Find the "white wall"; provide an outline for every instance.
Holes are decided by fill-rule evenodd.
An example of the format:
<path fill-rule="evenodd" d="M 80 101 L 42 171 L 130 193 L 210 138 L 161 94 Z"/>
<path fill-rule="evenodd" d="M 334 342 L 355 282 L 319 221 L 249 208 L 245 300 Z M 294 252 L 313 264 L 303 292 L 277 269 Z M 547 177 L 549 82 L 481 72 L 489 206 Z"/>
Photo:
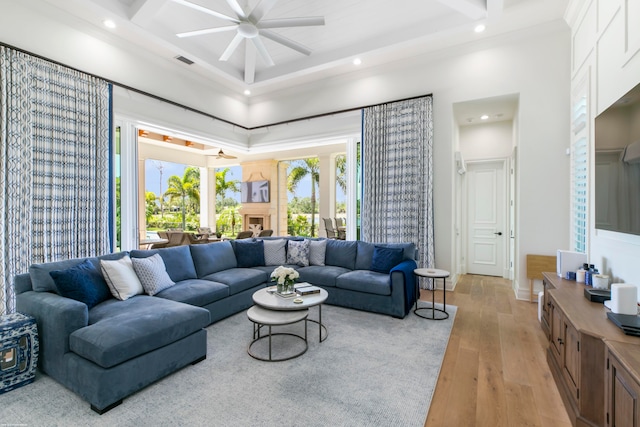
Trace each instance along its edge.
<path fill-rule="evenodd" d="M 571 2 L 567 11 L 567 20 L 571 26 L 574 42 L 572 48 L 573 86 L 577 86 L 587 76 L 589 84 L 589 121 L 591 126 L 596 115 L 603 111 L 616 100 L 640 82 L 640 33 L 638 23 L 640 19 L 640 7 L 638 2 L 618 0 L 579 0 Z M 589 241 L 589 260 L 616 281 L 640 285 L 640 271 L 637 266 L 640 258 L 640 236 L 595 230 L 595 202 L 593 172 L 594 168 L 594 156 L 591 156 L 590 164 Z M 593 131 L 590 135 L 590 150 L 594 150 Z"/>
<path fill-rule="evenodd" d="M 510 120 L 497 122 L 459 127 L 459 150 L 462 154 L 465 161 L 498 158 L 510 158 L 513 148 L 513 122 Z"/>

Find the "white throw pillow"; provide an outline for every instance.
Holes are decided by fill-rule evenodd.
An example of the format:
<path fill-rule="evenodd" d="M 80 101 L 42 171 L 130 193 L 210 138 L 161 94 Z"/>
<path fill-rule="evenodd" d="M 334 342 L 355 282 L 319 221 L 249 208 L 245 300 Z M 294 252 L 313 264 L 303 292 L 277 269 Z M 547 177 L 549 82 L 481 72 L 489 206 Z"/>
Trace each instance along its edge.
<path fill-rule="evenodd" d="M 174 285 L 175 284 L 168 275 L 164 262 L 161 256 L 157 253 L 147 258 L 133 258 L 131 259 L 135 273 L 136 273 L 140 281 L 145 292 L 152 296 Z"/>
<path fill-rule="evenodd" d="M 286 244 L 286 239 L 275 239 L 273 240 L 263 240 L 264 246 L 264 251 L 265 265 L 282 265 L 286 263 L 286 252 L 285 248 Z"/>
<path fill-rule="evenodd" d="M 310 240 L 309 247 L 309 264 L 312 265 L 325 266 L 325 259 L 327 240 Z"/>
<path fill-rule="evenodd" d="M 120 259 L 116 260 L 101 260 L 100 263 L 102 273 L 108 285 L 113 296 L 120 300 L 125 300 L 135 295 L 143 294 L 143 288 L 134 270 L 130 257 L 127 255 Z"/>

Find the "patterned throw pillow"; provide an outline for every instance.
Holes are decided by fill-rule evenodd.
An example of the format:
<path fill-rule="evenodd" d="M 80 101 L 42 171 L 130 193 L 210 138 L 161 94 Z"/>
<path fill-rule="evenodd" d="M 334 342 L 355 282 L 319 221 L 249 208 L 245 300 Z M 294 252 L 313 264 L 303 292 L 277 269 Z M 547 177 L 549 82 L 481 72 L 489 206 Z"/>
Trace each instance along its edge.
<path fill-rule="evenodd" d="M 159 254 L 154 254 L 153 256 L 142 258 L 132 258 L 133 267 L 140 281 L 145 292 L 152 296 L 174 285 L 175 284 L 168 275 L 163 259 Z"/>
<path fill-rule="evenodd" d="M 306 239 L 301 241 L 288 240 L 287 257 L 287 264 L 296 264 L 302 266 L 309 266 L 309 241 L 310 240 Z"/>
<path fill-rule="evenodd" d="M 120 259 L 116 260 L 100 260 L 100 264 L 103 276 L 108 285 L 111 292 L 114 297 L 120 300 L 125 300 L 135 295 L 143 294 L 143 288 L 133 268 L 131 258 L 127 255 Z"/>
<path fill-rule="evenodd" d="M 327 240 L 310 240 L 309 249 L 309 264 L 314 265 L 325 266 L 325 259 Z"/>
<path fill-rule="evenodd" d="M 264 244 L 264 257 L 265 265 L 282 265 L 286 263 L 286 252 L 285 248 L 287 241 L 284 239 L 275 239 L 273 240 L 263 240 Z"/>

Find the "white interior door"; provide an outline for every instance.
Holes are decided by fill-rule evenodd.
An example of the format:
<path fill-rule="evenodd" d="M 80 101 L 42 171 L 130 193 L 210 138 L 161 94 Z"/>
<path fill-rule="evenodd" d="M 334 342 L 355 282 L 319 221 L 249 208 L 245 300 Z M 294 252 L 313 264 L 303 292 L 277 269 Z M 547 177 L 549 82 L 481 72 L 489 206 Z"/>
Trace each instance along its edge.
<path fill-rule="evenodd" d="M 503 160 L 478 163 L 469 163 L 467 173 L 467 273 L 502 277 L 505 258 L 505 239 L 509 238 L 505 225 L 505 164 Z"/>

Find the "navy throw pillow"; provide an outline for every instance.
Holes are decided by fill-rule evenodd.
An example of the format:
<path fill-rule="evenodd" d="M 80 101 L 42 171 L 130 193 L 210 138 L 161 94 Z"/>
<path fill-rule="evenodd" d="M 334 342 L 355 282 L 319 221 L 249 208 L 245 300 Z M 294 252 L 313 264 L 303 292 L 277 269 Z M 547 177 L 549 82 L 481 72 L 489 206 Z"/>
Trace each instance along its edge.
<path fill-rule="evenodd" d="M 54 270 L 49 273 L 54 281 L 60 295 L 85 303 L 89 309 L 102 302 L 112 298 L 109 288 L 102 275 L 88 259 L 76 266 L 65 270 Z"/>
<path fill-rule="evenodd" d="M 237 262 L 239 268 L 247 268 L 265 265 L 264 250 L 264 242 L 261 240 L 253 241 L 241 239 L 235 241 L 235 251 Z"/>
<path fill-rule="evenodd" d="M 370 270 L 381 273 L 388 274 L 391 269 L 402 262 L 404 250 L 401 248 L 393 248 L 381 246 L 375 246 L 374 249 Z"/>

